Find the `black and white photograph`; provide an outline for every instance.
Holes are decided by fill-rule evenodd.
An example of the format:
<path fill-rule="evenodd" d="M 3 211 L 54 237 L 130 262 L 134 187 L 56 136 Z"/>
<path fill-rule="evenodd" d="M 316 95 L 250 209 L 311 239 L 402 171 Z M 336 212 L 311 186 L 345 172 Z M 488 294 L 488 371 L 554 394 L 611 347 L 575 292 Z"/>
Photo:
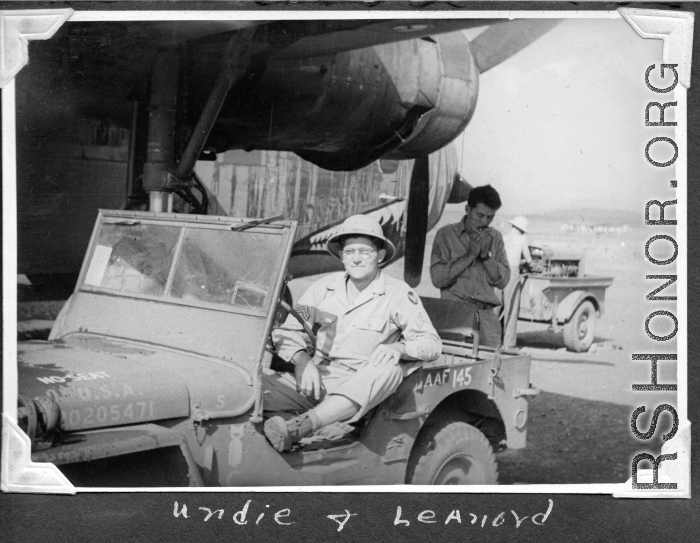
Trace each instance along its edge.
<path fill-rule="evenodd" d="M 362 491 L 443 492 L 442 485 L 458 485 L 457 492 L 534 492 L 689 497 L 687 277 L 687 91 L 689 87 L 694 15 L 680 11 L 416 12 L 264 11 L 90 12 L 76 4 L 56 10 L 13 8 L 0 12 L 3 47 L 3 491 L 73 493 L 137 490 L 249 489 Z M 544 524 L 551 512 L 543 495 L 534 510 Z M 437 522 L 448 525 L 460 517 L 441 510 Z M 458 523 L 473 524 L 465 507 Z"/>

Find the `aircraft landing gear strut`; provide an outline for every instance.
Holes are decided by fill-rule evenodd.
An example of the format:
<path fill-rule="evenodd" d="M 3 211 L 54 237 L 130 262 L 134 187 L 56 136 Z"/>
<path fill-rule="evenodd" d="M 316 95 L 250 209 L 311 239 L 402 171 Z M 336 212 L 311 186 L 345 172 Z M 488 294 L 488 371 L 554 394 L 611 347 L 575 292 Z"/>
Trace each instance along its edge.
<path fill-rule="evenodd" d="M 153 74 L 149 121 L 148 151 L 143 180 L 144 188 L 149 194 L 151 211 L 172 211 L 173 193 L 177 194 L 193 207 L 193 213 L 206 213 L 207 198 L 204 187 L 192 170 L 200 156 L 223 103 L 231 88 L 246 72 L 250 64 L 252 39 L 255 28 L 246 28 L 236 32 L 229 42 L 223 58 L 220 72 L 179 162 L 175 161 L 174 136 L 176 128 L 177 84 L 181 61 L 180 50 L 163 51 L 157 58 Z M 201 193 L 201 200 L 194 195 L 193 188 Z"/>

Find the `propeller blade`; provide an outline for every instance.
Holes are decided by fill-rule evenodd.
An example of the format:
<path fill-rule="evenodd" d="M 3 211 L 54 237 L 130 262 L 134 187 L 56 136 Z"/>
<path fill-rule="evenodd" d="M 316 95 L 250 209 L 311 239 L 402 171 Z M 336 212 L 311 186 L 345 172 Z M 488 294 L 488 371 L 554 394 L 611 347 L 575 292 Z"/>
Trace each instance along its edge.
<path fill-rule="evenodd" d="M 418 286 L 421 279 L 428 226 L 429 198 L 429 156 L 425 154 L 415 160 L 410 186 L 407 213 L 407 225 L 406 234 L 404 279 L 412 287 Z"/>
<path fill-rule="evenodd" d="M 509 58 L 549 31 L 563 20 L 561 19 L 520 19 L 501 24 L 492 25 L 470 42 L 470 47 L 479 71 L 483 73 Z"/>

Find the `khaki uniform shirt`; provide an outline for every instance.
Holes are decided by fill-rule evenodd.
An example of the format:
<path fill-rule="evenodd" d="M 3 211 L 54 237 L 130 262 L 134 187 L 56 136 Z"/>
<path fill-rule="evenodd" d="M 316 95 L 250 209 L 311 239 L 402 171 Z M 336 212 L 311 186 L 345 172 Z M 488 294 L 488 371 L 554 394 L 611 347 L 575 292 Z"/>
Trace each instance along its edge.
<path fill-rule="evenodd" d="M 365 364 L 369 356 L 380 345 L 403 341 L 408 359 L 426 361 L 436 359 L 442 350 L 441 342 L 419 298 L 407 284 L 380 271 L 375 280 L 358 295 L 352 304 L 347 297 L 347 274 L 343 272 L 333 274 L 318 281 L 305 292 L 295 307 L 297 311 L 317 332 L 316 359 L 320 358 L 338 362 L 354 370 Z M 290 315 L 282 327 L 274 330 L 272 335 L 278 355 L 288 361 L 300 350 L 306 349 L 306 335 L 294 317 Z"/>
<path fill-rule="evenodd" d="M 498 278 L 494 282 L 488 275 L 483 262 L 477 259 L 473 261 L 469 267 L 456 277 L 452 277 L 450 269 L 454 260 L 466 254 L 471 242 L 464 218 L 461 222 L 442 227 L 436 235 L 432 251 L 430 272 L 433 284 L 441 290 L 441 297 L 445 299 L 458 300 L 475 300 L 496 306 L 501 305 L 501 301 L 494 291 L 493 286 L 503 290 L 510 280 L 510 269 L 504 246 L 503 236 L 498 231 L 492 228 L 488 228 L 492 241 L 490 250 L 498 268 Z"/>

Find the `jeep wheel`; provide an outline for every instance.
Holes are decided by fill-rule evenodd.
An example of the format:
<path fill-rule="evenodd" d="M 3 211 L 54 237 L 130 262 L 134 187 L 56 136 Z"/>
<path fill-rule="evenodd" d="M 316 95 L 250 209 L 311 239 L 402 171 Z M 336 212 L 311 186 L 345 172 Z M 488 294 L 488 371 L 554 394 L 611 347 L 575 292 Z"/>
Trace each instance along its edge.
<path fill-rule="evenodd" d="M 447 422 L 426 428 L 417 440 L 407 469 L 406 482 L 411 484 L 432 485 L 456 485 L 497 484 L 498 470 L 494 453 L 488 439 L 476 428 L 464 422 L 458 421 Z"/>
<path fill-rule="evenodd" d="M 588 351 L 592 344 L 595 335 L 596 321 L 596 315 L 594 305 L 589 301 L 584 301 L 577 308 L 569 322 L 564 325 L 563 334 L 565 344 L 568 350 L 576 352 L 583 352 Z"/>

